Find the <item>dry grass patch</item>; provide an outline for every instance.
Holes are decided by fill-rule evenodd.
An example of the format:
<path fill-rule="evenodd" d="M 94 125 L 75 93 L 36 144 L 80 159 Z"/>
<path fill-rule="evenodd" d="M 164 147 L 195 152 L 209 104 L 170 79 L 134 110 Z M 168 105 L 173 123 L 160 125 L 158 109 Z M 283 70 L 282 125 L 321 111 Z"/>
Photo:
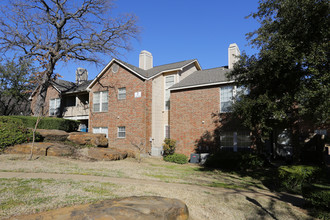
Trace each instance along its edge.
<path fill-rule="evenodd" d="M 96 162 L 80 161 L 66 158 L 46 157 L 41 157 L 37 160 L 27 161 L 25 156 L 15 155 L 0 155 L 0 171 L 32 173 L 36 172 L 54 174 L 64 174 L 65 179 L 0 179 L 0 218 L 17 214 L 31 213 L 76 204 L 81 204 L 111 198 L 133 196 L 144 196 L 153 195 L 179 199 L 186 203 L 193 219 L 281 219 L 310 219 L 310 217 L 296 208 L 283 201 L 264 187 L 260 181 L 247 177 L 241 177 L 237 175 L 218 171 L 211 171 L 203 170 L 198 166 L 190 164 L 181 165 L 168 163 L 158 159 L 146 158 L 140 163 L 133 159 L 128 159 L 120 161 L 100 161 Z M 91 181 L 69 180 L 72 176 L 65 174 L 80 174 L 79 179 Z M 117 184 L 111 184 L 111 180 Z"/>
<path fill-rule="evenodd" d="M 6 217 L 21 213 L 32 213 L 67 206 L 71 206 L 75 204 L 81 204 L 106 199 L 116 198 L 114 192 L 120 187 L 110 183 L 103 183 L 83 181 L 78 182 L 70 180 L 39 179 L 23 179 L 13 178 L 11 179 L 0 179 L 0 217 Z"/>

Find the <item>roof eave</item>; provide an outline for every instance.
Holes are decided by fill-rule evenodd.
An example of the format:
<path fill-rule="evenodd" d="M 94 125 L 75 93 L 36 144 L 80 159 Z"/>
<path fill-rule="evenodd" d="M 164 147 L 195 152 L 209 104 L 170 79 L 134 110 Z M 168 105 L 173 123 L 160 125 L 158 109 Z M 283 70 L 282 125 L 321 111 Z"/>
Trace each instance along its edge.
<path fill-rule="evenodd" d="M 201 71 L 201 66 L 199 64 L 198 60 L 196 59 L 183 66 L 179 68 L 172 69 L 166 70 L 164 70 L 148 78 L 148 80 L 156 77 L 167 72 L 180 71 L 181 71 L 186 67 L 195 62 L 196 62 L 197 65 L 200 69 Z"/>
<path fill-rule="evenodd" d="M 195 88 L 204 87 L 211 86 L 220 85 L 233 83 L 236 81 L 232 80 L 230 81 L 226 81 L 220 82 L 210 83 L 202 84 L 187 86 L 179 87 L 175 88 L 171 88 L 168 90 L 172 91 L 177 90 L 181 90 Z"/>

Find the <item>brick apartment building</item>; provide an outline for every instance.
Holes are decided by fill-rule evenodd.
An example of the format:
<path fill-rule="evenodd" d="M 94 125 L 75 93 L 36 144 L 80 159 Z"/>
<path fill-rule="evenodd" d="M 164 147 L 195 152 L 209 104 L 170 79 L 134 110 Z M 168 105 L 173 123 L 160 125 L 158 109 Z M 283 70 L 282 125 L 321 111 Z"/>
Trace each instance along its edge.
<path fill-rule="evenodd" d="M 159 155 L 161 151 L 163 142 L 166 137 L 174 138 L 177 142 L 177 152 L 188 155 L 196 150 L 196 141 L 207 131 L 212 132 L 215 128 L 212 115 L 227 112 L 233 97 L 239 89 L 233 86 L 233 81 L 228 80 L 225 75 L 231 69 L 239 54 L 239 50 L 237 44 L 231 44 L 228 49 L 228 66 L 206 70 L 202 70 L 199 63 L 196 59 L 183 61 L 154 67 L 152 54 L 147 51 L 141 51 L 139 58 L 139 68 L 117 59 L 112 59 L 93 80 L 88 81 L 87 70 L 80 68 L 76 71 L 76 83 L 61 80 L 57 80 L 52 83 L 47 93 L 45 113 L 51 116 L 55 116 L 78 120 L 88 128 L 89 132 L 106 134 L 109 141 L 109 146 L 114 147 L 135 149 L 140 148 L 153 155 Z M 223 147 L 249 147 L 247 131 L 234 130 L 221 137 Z M 32 98 L 32 109 L 36 99 L 33 93 Z"/>

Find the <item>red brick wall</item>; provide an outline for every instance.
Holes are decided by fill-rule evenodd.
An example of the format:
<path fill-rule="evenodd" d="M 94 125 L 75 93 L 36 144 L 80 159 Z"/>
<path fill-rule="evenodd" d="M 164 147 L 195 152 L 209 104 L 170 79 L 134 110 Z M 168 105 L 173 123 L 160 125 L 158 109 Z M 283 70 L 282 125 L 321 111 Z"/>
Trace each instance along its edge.
<path fill-rule="evenodd" d="M 45 116 L 49 116 L 49 100 L 51 99 L 60 98 L 60 94 L 53 86 L 49 86 L 47 90 L 47 92 L 44 107 L 44 114 Z M 31 106 L 32 114 L 34 113 L 34 109 L 35 103 L 36 105 L 38 91 L 36 91 L 36 93 L 32 97 Z"/>
<path fill-rule="evenodd" d="M 103 76 L 93 85 L 89 94 L 90 106 L 90 110 L 89 131 L 92 132 L 94 127 L 108 127 L 109 147 L 137 149 L 134 145 L 141 146 L 141 142 L 146 147 L 146 153 L 150 151 L 149 137 L 151 136 L 151 81 L 146 81 L 142 79 L 120 66 L 117 73 L 112 73 L 111 68 L 109 68 Z M 93 92 L 101 91 L 105 91 L 108 90 L 108 112 L 93 112 Z M 126 138 L 117 138 L 117 132 L 118 126 L 125 126 L 126 130 Z M 118 88 L 121 88 L 126 86 L 126 99 L 122 100 L 118 100 Z M 135 92 L 141 92 L 141 98 L 135 98 L 134 96 Z"/>
<path fill-rule="evenodd" d="M 218 113 L 220 106 L 220 92 L 219 87 L 208 87 L 204 88 L 200 88 L 196 89 L 172 91 L 171 94 L 170 126 L 170 136 L 177 141 L 177 145 L 176 152 L 184 154 L 188 156 L 195 151 L 195 141 L 201 137 L 205 131 L 213 132 L 215 125 L 213 122 L 212 113 Z"/>

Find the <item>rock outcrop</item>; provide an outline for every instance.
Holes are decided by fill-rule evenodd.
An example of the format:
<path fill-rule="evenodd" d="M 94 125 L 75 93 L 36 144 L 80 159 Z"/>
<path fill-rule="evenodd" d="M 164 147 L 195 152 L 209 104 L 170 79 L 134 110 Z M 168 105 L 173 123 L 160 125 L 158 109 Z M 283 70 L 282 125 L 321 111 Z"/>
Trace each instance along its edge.
<path fill-rule="evenodd" d="M 55 130 L 41 129 L 37 129 L 37 132 L 43 137 L 44 141 L 65 141 L 69 135 L 70 134 L 66 132 L 61 130 Z"/>
<path fill-rule="evenodd" d="M 44 220 L 48 219 L 59 220 L 65 220 L 70 219 L 74 220 L 87 219 L 99 220 L 103 219 L 132 220 L 130 219 L 139 220 L 152 220 L 156 219 L 169 220 L 187 220 L 189 217 L 188 207 L 180 200 L 161 197 L 153 196 L 150 197 L 144 196 L 142 197 L 131 197 L 111 200 L 107 200 L 92 204 L 83 205 L 59 209 L 27 216 L 18 216 L 11 219 L 19 219 L 30 220 L 35 219 Z"/>
<path fill-rule="evenodd" d="M 124 151 L 119 151 L 115 149 L 107 148 L 89 148 L 86 156 L 91 159 L 100 160 L 110 161 L 117 160 L 125 159 L 128 155 L 128 153 Z"/>
<path fill-rule="evenodd" d="M 69 135 L 67 139 L 77 144 L 82 145 L 87 145 L 85 144 L 91 145 L 97 147 L 107 147 L 108 145 L 108 139 L 107 139 L 105 134 L 97 134 L 82 132 L 71 132 L 73 133 L 69 133 Z"/>
<path fill-rule="evenodd" d="M 73 155 L 75 149 L 70 146 L 57 143 L 39 142 L 35 142 L 37 143 L 34 143 L 33 152 L 34 155 L 51 156 L 69 156 Z M 11 154 L 30 154 L 31 150 L 31 147 L 32 143 L 24 143 L 26 144 L 21 144 L 9 147 L 5 149 L 4 153 Z"/>

